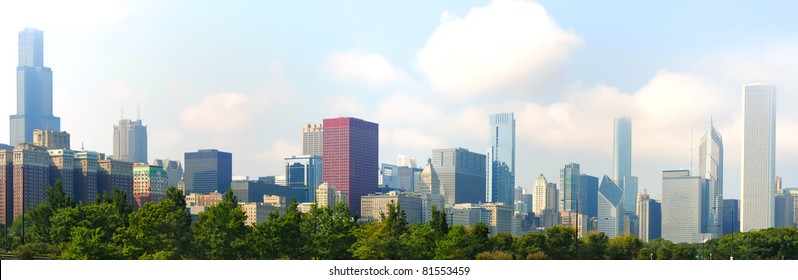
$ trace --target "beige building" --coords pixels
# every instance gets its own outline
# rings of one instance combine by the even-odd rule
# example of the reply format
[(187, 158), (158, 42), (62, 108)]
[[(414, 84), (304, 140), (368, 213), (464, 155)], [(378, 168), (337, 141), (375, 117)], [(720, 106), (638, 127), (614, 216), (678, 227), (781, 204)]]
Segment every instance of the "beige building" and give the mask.
[(251, 203), (240, 202), (239, 204), (242, 208), (247, 216), (245, 221), (245, 225), (250, 226), (267, 221), (270, 213), (276, 212), (280, 215), (284, 215), (286, 211), (287, 206), (285, 203), (285, 197), (269, 195), (264, 195), (264, 202), (249, 202)]
[(19, 143), (15, 148), (13, 152), (13, 217), (16, 218), (25, 213), (39, 203), (43, 202), (45, 198), (45, 190), (49, 187), (50, 161), (50, 157), (48, 151), (44, 148), (28, 143)]
[(13, 160), (12, 162), (13, 154), (13, 150), (9, 150), (0, 148), (0, 220), (6, 225), (12, 224), (13, 218)]
[(70, 150), (70, 134), (66, 132), (61, 132), (46, 130), (35, 129), (33, 132), (33, 145), (44, 147), (48, 149), (61, 149)]
[(336, 190), (333, 186), (327, 183), (321, 183), (316, 190), (316, 202), (318, 207), (329, 207), (331, 208), (340, 201), (342, 201), (348, 205), (348, 192)]
[[(55, 185), (56, 180), (60, 180), (64, 192), (74, 199), (74, 174), (75, 152), (67, 149), (50, 149), (48, 152), (50, 156), (50, 174), (49, 185)], [(37, 132), (40, 130), (35, 130), (34, 134)]]
[(98, 190), (97, 186), (98, 162), (98, 155), (96, 152), (88, 151), (77, 151), (75, 154), (75, 158), (73, 163), (74, 169), (74, 187), (76, 200), (85, 204), (94, 203)]
[(209, 194), (204, 194), (192, 193), (186, 196), (186, 201), (187, 205), (192, 206), (198, 206), (207, 207), (215, 205), (223, 200), (223, 195), (217, 192), (213, 192)]
[(642, 241), (647, 242), (649, 241), (650, 233), (649, 234), (650, 222), (650, 198), (645, 188), (638, 196), (638, 201), (637, 205), (636, 214), (638, 217), (639, 228), (638, 232), (640, 237)]
[(409, 193), (401, 193), (392, 191), (384, 194), (383, 193), (371, 194), (361, 197), (361, 218), (368, 220), (381, 220), (381, 214), (388, 214), (388, 205), (392, 203), (399, 205), (401, 210), (405, 212), (407, 223), (420, 223), (422, 216), (422, 197)]
[(480, 207), (489, 211), (490, 215), (488, 227), (489, 225), (491, 229), (491, 234), (506, 233), (512, 233), (512, 222), (514, 214), (513, 207), (511, 206), (504, 205), (504, 203), (498, 202), (494, 203), (484, 203), (480, 204)]
[(322, 155), (323, 127), (322, 124), (304, 124), (302, 127), (302, 139), (303, 155), (323, 156)]

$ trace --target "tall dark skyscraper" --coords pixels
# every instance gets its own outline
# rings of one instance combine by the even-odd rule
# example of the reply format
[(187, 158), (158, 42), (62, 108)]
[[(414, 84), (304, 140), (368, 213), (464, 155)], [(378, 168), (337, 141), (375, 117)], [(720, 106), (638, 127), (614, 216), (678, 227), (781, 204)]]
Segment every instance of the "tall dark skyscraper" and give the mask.
[(194, 152), (189, 152), (185, 153), (185, 171), (183, 176), (185, 183), (186, 193), (191, 193), (208, 194), (215, 191), (223, 193), (230, 188), (232, 179), (232, 154), (212, 149), (205, 149)]
[(596, 177), (584, 174), (580, 174), (579, 195), (579, 210), (580, 214), (586, 215), (589, 219), (592, 218), (598, 217), (598, 193), (599, 179)]
[(33, 142), (33, 129), (60, 131), (60, 118), (53, 116), (52, 77), (52, 72), (50, 68), (43, 66), (43, 32), (35, 29), (27, 28), (18, 34), (19, 54), (17, 73), (17, 114), (10, 116), (10, 144), (15, 146), (23, 142)]
[(360, 212), (361, 197), (371, 193), (377, 192), (379, 168), (378, 151), (379, 145), (378, 141), (379, 129), (378, 124), (350, 117), (323, 119), (322, 162), (322, 177), (323, 181), (333, 186), (338, 190), (348, 192), (348, 198), (350, 213), (356, 213)]

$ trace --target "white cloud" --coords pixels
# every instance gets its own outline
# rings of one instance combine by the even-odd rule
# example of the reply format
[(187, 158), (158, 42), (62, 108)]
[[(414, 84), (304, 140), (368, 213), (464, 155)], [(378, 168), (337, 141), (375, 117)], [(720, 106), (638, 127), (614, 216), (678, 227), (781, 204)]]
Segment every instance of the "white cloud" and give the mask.
[(403, 71), (395, 67), (384, 57), (378, 54), (372, 53), (365, 53), (355, 50), (351, 50), (346, 52), (334, 53), (328, 57), (323, 69), (337, 79), (356, 82), (368, 85), (381, 85), (405, 80), (409, 80), (409, 76)]
[(88, 26), (118, 21), (128, 16), (133, 8), (131, 4), (124, 1), (91, 0), (67, 1), (29, 0), (31, 1), (11, 1), (3, 5), (3, 10), (0, 14), (5, 22), (14, 22), (9, 27), (20, 29), (26, 27), (33, 27), (50, 31), (55, 31), (69, 29), (78, 29)]
[(248, 96), (234, 92), (225, 92), (203, 97), (198, 103), (188, 106), (181, 112), (180, 117), (182, 123), (192, 130), (222, 134), (239, 131), (252, 128), (257, 118), (258, 114), (255, 106)]
[(496, 1), (485, 7), (472, 8), (463, 19), (446, 10), (441, 17), (441, 22), (422, 50), (417, 53), (417, 66), (427, 77), (433, 90), (457, 99), (465, 99), (482, 94), (490, 94), (519, 92), (528, 93), (533, 90), (543, 88), (558, 73), (568, 59), (572, 50), (581, 45), (582, 40), (576, 35), (559, 27), (540, 4), (532, 2)]
[(430, 150), (443, 147), (442, 142), (437, 136), (422, 132), (416, 129), (397, 129), (393, 131), (392, 136), (393, 143), (400, 148), (406, 148), (426, 150)]

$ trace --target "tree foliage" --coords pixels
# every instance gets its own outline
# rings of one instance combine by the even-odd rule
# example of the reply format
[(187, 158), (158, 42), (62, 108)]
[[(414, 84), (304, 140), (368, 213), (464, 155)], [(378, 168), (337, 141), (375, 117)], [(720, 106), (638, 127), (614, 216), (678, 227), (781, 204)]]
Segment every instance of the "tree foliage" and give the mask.
[(535, 260), (546, 259), (690, 260), (699, 259), (740, 259), (763, 260), (798, 259), (798, 231), (794, 228), (773, 228), (730, 234), (700, 244), (674, 243), (661, 238), (645, 242), (631, 235), (608, 238), (607, 234), (591, 232), (577, 239), (573, 227), (556, 226), (540, 232), (533, 232), (517, 237), (506, 233), (492, 234), (490, 226), (480, 223), (472, 226), (448, 225), (445, 212), (433, 207), (430, 222), (409, 224), (401, 205), (391, 204), (379, 220), (362, 223), (351, 216), (345, 203), (341, 202), (331, 208), (312, 205), (308, 213), (300, 213), (294, 199), (283, 212), (272, 212), (266, 221), (250, 226), (245, 225), (246, 215), (231, 190), (225, 193), (221, 202), (207, 208), (194, 223), (187, 211), (184, 196), (174, 188), (167, 189), (167, 198), (157, 203), (147, 203), (136, 212), (121, 189), (104, 194), (90, 204), (76, 204), (59, 183), (47, 189), (45, 201), (33, 207), (21, 218), (16, 219), (4, 239), (11, 253), (22, 259), (42, 258), (59, 259), (323, 259), (334, 260), (357, 259), (419, 260), (434, 259), (446, 260), (501, 259)]

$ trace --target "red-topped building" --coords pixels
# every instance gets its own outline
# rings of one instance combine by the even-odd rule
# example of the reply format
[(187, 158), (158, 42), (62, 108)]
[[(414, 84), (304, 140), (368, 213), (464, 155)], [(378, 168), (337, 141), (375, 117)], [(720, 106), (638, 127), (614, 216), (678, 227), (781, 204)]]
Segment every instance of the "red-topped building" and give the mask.
[(378, 191), (378, 139), (379, 131), (378, 124), (355, 118), (345, 117), (323, 119), (322, 168), (323, 181), (333, 186), (340, 191), (346, 191), (349, 195), (349, 204), (350, 214), (360, 213), (360, 197)]

